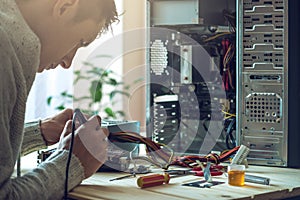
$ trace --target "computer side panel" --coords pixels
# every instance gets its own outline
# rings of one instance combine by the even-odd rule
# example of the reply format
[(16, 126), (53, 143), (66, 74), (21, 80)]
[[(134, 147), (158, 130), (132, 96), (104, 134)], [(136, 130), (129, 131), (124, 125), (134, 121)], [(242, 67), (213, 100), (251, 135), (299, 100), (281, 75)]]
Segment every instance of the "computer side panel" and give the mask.
[(239, 12), (238, 16), (239, 20), (238, 59), (238, 74), (237, 81), (239, 87), (237, 91), (238, 106), (237, 113), (238, 118), (237, 137), (238, 143), (246, 145), (251, 149), (248, 157), (249, 164), (254, 164), (276, 166), (287, 166), (288, 160), (287, 161), (288, 119), (288, 61), (287, 57), (288, 41), (287, 29), (288, 31), (287, 1), (281, 0), (243, 0), (238, 2)]

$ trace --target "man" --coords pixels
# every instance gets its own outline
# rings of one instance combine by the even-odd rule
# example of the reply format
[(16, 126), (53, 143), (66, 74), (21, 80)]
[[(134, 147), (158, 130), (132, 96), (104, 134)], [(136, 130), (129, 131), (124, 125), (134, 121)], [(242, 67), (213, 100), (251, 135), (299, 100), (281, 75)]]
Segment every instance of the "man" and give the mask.
[[(0, 199), (62, 199), (64, 192), (64, 186), (66, 178), (66, 164), (69, 152), (70, 138), (73, 111), (69, 109), (48, 120), (26, 124), (24, 130), (24, 116), (27, 97), (35, 77), (35, 72), (56, 68), (59, 64), (64, 68), (69, 68), (77, 49), (87, 45), (95, 39), (100, 32), (107, 31), (112, 23), (118, 20), (114, 0), (0, 0), (0, 7)], [(84, 179), (90, 176), (102, 165), (106, 158), (107, 137), (99, 127), (100, 116), (93, 116), (82, 126), (76, 129), (74, 143), (68, 177), (68, 190), (72, 189)], [(60, 141), (58, 150), (47, 160), (32, 171), (20, 177), (11, 178), (18, 155), (24, 155), (33, 151), (58, 142)]]

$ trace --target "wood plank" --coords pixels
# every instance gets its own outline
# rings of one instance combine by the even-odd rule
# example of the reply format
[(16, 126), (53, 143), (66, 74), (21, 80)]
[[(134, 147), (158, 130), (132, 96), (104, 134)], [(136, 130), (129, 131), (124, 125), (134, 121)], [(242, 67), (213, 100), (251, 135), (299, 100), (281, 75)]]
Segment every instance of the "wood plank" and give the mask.
[(98, 173), (86, 180), (79, 186), (77, 187), (70, 193), (71, 197), (81, 199), (122, 199), (127, 200), (166, 199), (185, 199), (189, 200), (196, 199), (231, 199), (248, 200), (252, 199), (259, 200), (285, 198), (300, 195), (300, 178), (299, 180), (300, 169), (294, 169), (257, 166), (250, 166), (246, 171), (247, 174), (259, 176), (268, 177), (271, 179), (270, 185), (264, 185), (251, 183), (247, 183), (241, 187), (227, 185), (227, 177), (224, 175), (212, 178), (215, 181), (220, 181), (225, 183), (208, 188), (202, 188), (183, 186), (181, 184), (203, 180), (203, 178), (190, 175), (171, 179), (169, 184), (143, 189), (138, 188), (136, 182), (137, 178), (131, 178), (115, 181), (108, 181), (111, 179), (125, 175), (125, 173)]
[[(116, 175), (115, 173), (114, 175), (106, 173), (98, 173), (97, 175), (90, 178), (83, 182), (80, 186), (76, 187), (73, 191), (69, 193), (71, 198), (75, 198), (80, 197), (80, 199), (86, 195), (86, 199), (96, 199), (100, 198), (105, 199), (112, 199), (133, 200), (140, 200), (151, 197), (151, 199), (167, 199), (171, 197), (164, 194), (156, 193), (138, 188), (136, 185), (136, 178), (131, 178), (115, 181), (108, 181)], [(182, 198), (175, 195), (171, 199), (178, 200), (182, 200)], [(117, 177), (119, 177), (118, 173)]]

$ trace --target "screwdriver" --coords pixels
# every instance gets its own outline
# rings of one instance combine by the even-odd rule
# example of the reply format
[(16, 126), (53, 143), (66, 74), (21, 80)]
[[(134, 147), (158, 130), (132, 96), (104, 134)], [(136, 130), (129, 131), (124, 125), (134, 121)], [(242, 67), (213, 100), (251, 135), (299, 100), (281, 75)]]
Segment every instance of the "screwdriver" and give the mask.
[(132, 177), (136, 177), (136, 174), (134, 173), (127, 175), (115, 178), (109, 180), (111, 181), (120, 180)]
[(137, 185), (141, 188), (153, 187), (154, 186), (162, 185), (163, 183), (168, 184), (170, 179), (170, 177), (168, 173), (164, 173), (166, 174), (154, 174), (142, 176), (137, 179)]

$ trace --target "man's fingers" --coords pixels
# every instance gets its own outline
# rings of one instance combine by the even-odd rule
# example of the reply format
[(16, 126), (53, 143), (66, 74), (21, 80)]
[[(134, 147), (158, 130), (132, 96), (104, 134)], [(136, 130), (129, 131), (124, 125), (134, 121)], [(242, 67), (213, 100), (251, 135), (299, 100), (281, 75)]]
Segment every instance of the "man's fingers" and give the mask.
[(92, 120), (90, 121), (94, 120), (95, 122), (95, 118), (97, 119), (98, 123), (95, 123), (94, 121), (94, 125), (96, 130), (100, 130), (101, 128), (101, 130), (107, 138), (109, 135), (109, 130), (106, 128), (102, 128), (101, 125), (101, 120), (100, 116), (96, 115), (94, 116), (93, 116), (88, 120)]
[(103, 132), (106, 136), (107, 138), (109, 136), (109, 132), (108, 128), (101, 128)]
[(100, 116), (96, 115), (96, 117), (98, 121), (99, 125), (101, 125), (101, 120)]
[(73, 114), (73, 110), (69, 108), (65, 109), (56, 115), (53, 119), (60, 121), (63, 121), (64, 122), (68, 120), (72, 119)]
[(65, 125), (63, 132), (63, 137), (67, 136), (68, 135), (72, 132), (72, 120), (68, 120)]

